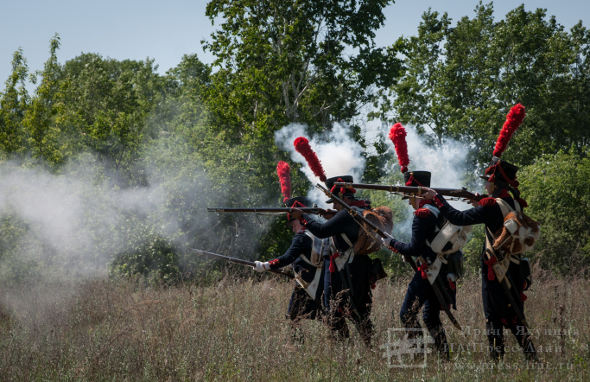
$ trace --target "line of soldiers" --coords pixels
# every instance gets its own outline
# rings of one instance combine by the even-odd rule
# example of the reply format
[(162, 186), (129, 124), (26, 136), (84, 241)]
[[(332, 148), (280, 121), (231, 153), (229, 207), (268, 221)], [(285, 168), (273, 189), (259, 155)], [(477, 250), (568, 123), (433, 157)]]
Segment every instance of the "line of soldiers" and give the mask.
[[(421, 259), (409, 284), (398, 316), (410, 336), (421, 334), (418, 313), (423, 308), (422, 317), (441, 359), (449, 360), (449, 351), (445, 331), (440, 318), (440, 310), (453, 306), (456, 310), (456, 274), (448, 259), (462, 257), (461, 251), (448, 254), (437, 273), (439, 289), (434, 289), (429, 276), (440, 253), (434, 252), (430, 244), (444, 219), (458, 226), (485, 224), (486, 240), (481, 257), (482, 293), (490, 355), (493, 360), (501, 360), (505, 353), (503, 329), (508, 328), (514, 335), (528, 360), (536, 360), (536, 353), (524, 317), (524, 292), (530, 285), (530, 278), (523, 272), (517, 256), (513, 256), (502, 278), (510, 280), (519, 299), (508, 299), (498, 276), (494, 274), (493, 264), (489, 256), (492, 245), (502, 229), (505, 215), (503, 204), (509, 205), (511, 209), (520, 209), (526, 205), (518, 193), (516, 177), (517, 167), (499, 158), (507, 142), (504, 136), (503, 148), (494, 151), (494, 160), (482, 176), (488, 196), (483, 198), (470, 209), (461, 212), (449, 205), (445, 198), (430, 188), (431, 173), (426, 171), (407, 171), (408, 160), (404, 141), (398, 138), (406, 133), (398, 128), (390, 136), (395, 145), (406, 186), (419, 186), (426, 192), (419, 197), (413, 194), (407, 198), (414, 211), (411, 240), (406, 243), (393, 238), (384, 241), (383, 245), (395, 253)], [(292, 264), (298, 281), (290, 300), (288, 314), (293, 327), (294, 339), (303, 340), (298, 330), (300, 319), (324, 317), (335, 340), (349, 338), (346, 318), (353, 322), (365, 344), (370, 347), (374, 329), (370, 316), (372, 304), (372, 288), (383, 273), (379, 263), (366, 255), (360, 255), (356, 245), (363, 233), (363, 228), (335, 198), (328, 200), (337, 212), (320, 220), (315, 216), (302, 213), (296, 207), (311, 206), (311, 201), (305, 197), (285, 198), (285, 206), (295, 208), (288, 216), (288, 223), (295, 234), (290, 246), (282, 256), (267, 262), (256, 261), (255, 270), (260, 272), (283, 267)], [(354, 189), (334, 185), (338, 182), (353, 182), (351, 175), (322, 178), (332, 194), (359, 211), (371, 210), (370, 201), (356, 199)], [(443, 299), (436, 295), (434, 291), (442, 292)]]

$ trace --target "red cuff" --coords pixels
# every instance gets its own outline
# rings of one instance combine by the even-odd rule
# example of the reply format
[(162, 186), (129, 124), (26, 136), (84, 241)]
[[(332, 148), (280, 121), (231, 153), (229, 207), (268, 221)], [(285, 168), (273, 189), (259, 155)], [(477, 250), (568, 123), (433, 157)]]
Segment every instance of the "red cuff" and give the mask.
[(395, 241), (395, 239), (391, 239), (387, 247), (393, 252), (395, 253), (399, 253), (399, 252), (393, 245), (393, 244)]
[(444, 203), (439, 195), (438, 194), (434, 196), (433, 200), (436, 206), (436, 207), (441, 208), (444, 206)]

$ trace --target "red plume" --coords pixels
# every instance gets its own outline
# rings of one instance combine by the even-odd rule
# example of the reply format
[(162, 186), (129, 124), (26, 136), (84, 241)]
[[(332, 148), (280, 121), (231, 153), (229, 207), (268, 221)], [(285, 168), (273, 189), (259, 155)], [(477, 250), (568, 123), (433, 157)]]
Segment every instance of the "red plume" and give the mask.
[(389, 137), (392, 141), (394, 145), (402, 173), (404, 173), (408, 171), (409, 158), (407, 153), (406, 132), (403, 126), (399, 123), (395, 123), (390, 130)]
[(311, 148), (308, 140), (304, 137), (299, 137), (295, 139), (294, 144), (296, 151), (300, 153), (306, 160), (315, 175), (323, 182), (327, 179), (323, 168), (315, 152)]
[(499, 134), (493, 153), (494, 156), (499, 157), (505, 150), (513, 134), (517, 129), (523, 121), (525, 114), (525, 107), (519, 103), (513, 106), (507, 115), (506, 120)]
[(291, 196), (291, 187), (290, 168), (289, 164), (283, 161), (278, 161), (276, 169), (280, 184), (281, 190), (283, 197), (283, 202), (287, 201)]

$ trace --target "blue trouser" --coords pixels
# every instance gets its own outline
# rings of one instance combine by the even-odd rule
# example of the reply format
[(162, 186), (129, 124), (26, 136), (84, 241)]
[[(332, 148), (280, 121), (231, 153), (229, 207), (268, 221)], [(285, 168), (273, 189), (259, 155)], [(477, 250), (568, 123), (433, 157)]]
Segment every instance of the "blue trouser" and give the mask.
[[(501, 284), (496, 279), (490, 280), (491, 272), (488, 272), (488, 265), (482, 260), (482, 296), (490, 355), (494, 360), (501, 359), (505, 352), (503, 331), (504, 327), (508, 328), (513, 334), (521, 347), (527, 359), (536, 359), (536, 351), (530, 337), (528, 330), (517, 316), (510, 304), (505, 292)], [(514, 263), (510, 263), (506, 277), (508, 277), (512, 285), (516, 290), (513, 296), (518, 308), (524, 315), (524, 302), (522, 297), (522, 293), (524, 286), (524, 281), (519, 272), (518, 265)]]
[[(416, 272), (409, 285), (400, 311), (400, 319), (405, 328), (412, 329), (421, 329), (417, 316), (419, 311), (423, 306), (423, 320), (426, 326), (434, 340), (437, 350), (446, 355), (448, 354), (448, 349), (445, 332), (440, 319), (440, 306), (432, 289), (427, 279), (423, 279), (420, 273)], [(409, 332), (419, 335), (419, 332)]]
[(344, 317), (349, 317), (354, 323), (365, 343), (369, 344), (373, 333), (373, 327), (370, 317), (372, 302), (371, 284), (370, 280), (371, 260), (367, 255), (355, 256), (351, 263), (346, 264), (343, 270), (333, 272), (329, 271), (330, 260), (326, 259), (324, 265), (324, 296), (323, 301), (324, 307), (328, 314), (328, 323), (331, 329), (342, 338), (346, 338), (350, 335)]
[(312, 299), (306, 291), (298, 284), (296, 284), (293, 291), (289, 302), (287, 316), (290, 320), (297, 321), (301, 319), (316, 319), (319, 315), (321, 303), (319, 301)]

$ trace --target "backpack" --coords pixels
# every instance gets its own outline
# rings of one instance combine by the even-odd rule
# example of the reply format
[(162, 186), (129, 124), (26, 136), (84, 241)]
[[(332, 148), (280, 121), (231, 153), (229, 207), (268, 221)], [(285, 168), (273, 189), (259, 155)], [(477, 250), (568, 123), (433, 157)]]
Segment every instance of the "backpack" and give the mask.
[(515, 200), (515, 210), (507, 202), (500, 198), (495, 198), (502, 212), (504, 219), (503, 226), (500, 233), (493, 242), (493, 248), (496, 252), (517, 255), (521, 254), (533, 247), (540, 234), (540, 224), (523, 213), (519, 203)]
[(427, 204), (424, 207), (430, 210), (437, 218), (437, 222), (435, 230), (430, 239), (425, 242), (431, 248), (434, 253), (439, 254), (446, 255), (454, 253), (460, 250), (464, 246), (468, 239), (468, 235), (471, 231), (472, 226), (458, 226), (451, 223), (444, 217), (439, 217), (440, 212), (436, 207)]
[[(375, 208), (362, 210), (363, 217), (377, 226), (384, 232), (391, 233), (393, 228), (393, 214), (391, 209), (386, 206), (380, 206)], [(376, 251), (382, 247), (382, 242), (377, 240), (371, 235), (367, 234), (367, 231), (372, 232), (371, 228), (364, 224), (359, 231), (358, 239), (354, 245), (354, 253), (358, 255), (367, 255)]]

